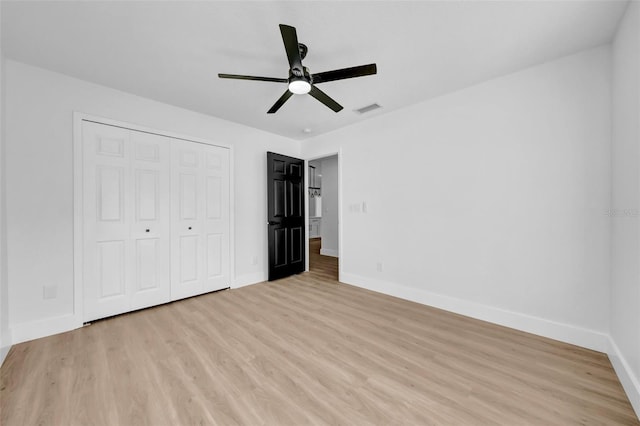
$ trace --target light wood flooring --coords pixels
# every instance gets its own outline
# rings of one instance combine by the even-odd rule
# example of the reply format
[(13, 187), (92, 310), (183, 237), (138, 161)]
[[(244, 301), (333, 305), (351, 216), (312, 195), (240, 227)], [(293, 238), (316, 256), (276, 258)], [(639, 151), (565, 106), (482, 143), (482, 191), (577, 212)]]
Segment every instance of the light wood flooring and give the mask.
[[(312, 271), (287, 279), (211, 294), (108, 319), (74, 331), (13, 346), (0, 372), (1, 425), (189, 425), (193, 424), (298, 425), (308, 424), (515, 425), (572, 425), (577, 424), (640, 425), (606, 355), (346, 285), (327, 278), (332, 273), (315, 263)], [(337, 260), (323, 259), (337, 270)]]
[(309, 269), (313, 274), (316, 279), (322, 279), (332, 283), (338, 281), (338, 258), (320, 255), (321, 243), (321, 238), (314, 238), (309, 240)]

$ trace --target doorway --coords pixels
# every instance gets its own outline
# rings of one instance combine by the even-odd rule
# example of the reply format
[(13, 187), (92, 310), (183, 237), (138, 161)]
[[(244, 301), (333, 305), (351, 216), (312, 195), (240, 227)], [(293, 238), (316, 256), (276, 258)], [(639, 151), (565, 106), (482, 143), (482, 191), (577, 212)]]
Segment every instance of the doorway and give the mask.
[(307, 164), (308, 180), (308, 237), (309, 259), (309, 271), (329, 280), (338, 281), (339, 257), (339, 230), (338, 221), (339, 211), (338, 154), (311, 160)]

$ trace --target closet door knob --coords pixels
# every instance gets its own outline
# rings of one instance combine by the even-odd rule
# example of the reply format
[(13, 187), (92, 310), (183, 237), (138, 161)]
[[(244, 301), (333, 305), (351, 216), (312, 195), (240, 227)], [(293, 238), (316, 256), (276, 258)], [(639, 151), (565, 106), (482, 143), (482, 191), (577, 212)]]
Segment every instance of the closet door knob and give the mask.
[(150, 232), (150, 229), (146, 229), (145, 232), (148, 232), (146, 233)]
[(193, 228), (191, 226), (187, 228), (190, 230)]

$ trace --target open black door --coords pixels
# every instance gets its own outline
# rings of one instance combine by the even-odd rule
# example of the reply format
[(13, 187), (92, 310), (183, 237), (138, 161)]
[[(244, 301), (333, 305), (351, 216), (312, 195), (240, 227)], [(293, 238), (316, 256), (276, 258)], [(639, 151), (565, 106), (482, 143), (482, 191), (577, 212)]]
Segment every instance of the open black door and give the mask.
[(269, 267), (268, 278), (271, 281), (305, 271), (305, 243), (306, 239), (305, 224), (304, 193), (305, 189), (304, 178), (304, 160), (269, 152), (267, 152), (268, 208), (268, 261)]

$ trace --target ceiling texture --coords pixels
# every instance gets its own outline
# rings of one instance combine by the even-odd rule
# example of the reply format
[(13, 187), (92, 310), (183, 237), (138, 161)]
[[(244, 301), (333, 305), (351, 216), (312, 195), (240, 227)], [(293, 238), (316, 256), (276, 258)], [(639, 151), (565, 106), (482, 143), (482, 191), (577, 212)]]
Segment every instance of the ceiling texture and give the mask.
[[(563, 1), (257, 1), (148, 1), (2, 2), (2, 47), (5, 57), (134, 94), (292, 138), (302, 139), (321, 134), (453, 91), (611, 41), (628, 1)], [(337, 114), (306, 94), (292, 97), (276, 114), (265, 114), (286, 89), (286, 83), (276, 83), (218, 79), (217, 73), (242, 74), (288, 78), (288, 64), (278, 24), (296, 26), (299, 39), (310, 49), (303, 63), (313, 73), (377, 62), (378, 75), (324, 83), (318, 86), (345, 107)], [(354, 110), (376, 102), (383, 108), (361, 115)]]

